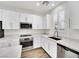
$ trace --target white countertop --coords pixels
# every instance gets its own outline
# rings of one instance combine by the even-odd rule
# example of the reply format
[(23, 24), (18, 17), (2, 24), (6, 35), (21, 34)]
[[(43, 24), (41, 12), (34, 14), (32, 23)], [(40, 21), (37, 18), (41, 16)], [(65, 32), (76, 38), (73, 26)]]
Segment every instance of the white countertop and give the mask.
[[(56, 42), (67, 47), (79, 52), (79, 41), (74, 39), (75, 40), (72, 39), (62, 38), (62, 40), (55, 40), (55, 42)], [(51, 35), (42, 35), (46, 37), (48, 37), (46, 38), (53, 36)], [(51, 38), (50, 37), (50, 39), (51, 39)]]
[(74, 40), (70, 41), (72, 40), (66, 39), (62, 38), (64, 39), (57, 41), (57, 43), (58, 43), (65, 46), (70, 48), (74, 50), (79, 52), (79, 42)]
[(0, 48), (0, 54), (1, 52), (0, 57), (1, 58), (21, 58), (22, 46), (20, 45), (15, 45), (17, 46), (13, 46), (4, 48)]
[[(70, 48), (74, 50), (79, 52), (79, 40), (72, 39), (66, 38), (62, 38), (62, 40), (57, 40), (59, 41), (53, 40), (56, 42), (60, 44)], [(14, 39), (18, 37), (19, 40), (19, 36), (14, 37), (13, 35), (11, 36), (7, 36), (4, 38), (0, 38), (2, 39), (6, 39), (8, 38), (11, 39), (9, 38)], [(45, 34), (47, 35), (43, 34), (39, 34), (41, 35), (48, 38), (49, 37), (53, 36), (54, 35)], [(51, 38), (50, 37), (50, 39), (51, 39)]]

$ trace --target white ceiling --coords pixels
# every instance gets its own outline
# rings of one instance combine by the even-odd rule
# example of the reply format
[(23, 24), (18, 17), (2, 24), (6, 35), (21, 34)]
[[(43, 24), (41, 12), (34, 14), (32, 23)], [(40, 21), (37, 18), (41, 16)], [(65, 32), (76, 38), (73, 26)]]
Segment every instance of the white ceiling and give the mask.
[[(55, 7), (48, 5), (50, 6), (42, 6), (44, 5), (37, 6), (36, 3), (41, 1), (0, 1), (0, 7), (7, 9), (10, 9), (15, 10), (28, 12), (38, 14), (44, 14), (51, 10), (53, 8)], [(59, 2), (55, 1), (57, 2), (53, 1), (55, 2), (51, 1), (56, 4), (59, 3), (61, 2)]]

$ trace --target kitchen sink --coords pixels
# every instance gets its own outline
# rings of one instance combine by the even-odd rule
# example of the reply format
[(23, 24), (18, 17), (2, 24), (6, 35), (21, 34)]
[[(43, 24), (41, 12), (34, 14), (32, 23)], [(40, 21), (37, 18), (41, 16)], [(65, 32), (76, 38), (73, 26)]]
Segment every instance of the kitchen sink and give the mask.
[(56, 37), (48, 37), (55, 40), (62, 40), (60, 38)]

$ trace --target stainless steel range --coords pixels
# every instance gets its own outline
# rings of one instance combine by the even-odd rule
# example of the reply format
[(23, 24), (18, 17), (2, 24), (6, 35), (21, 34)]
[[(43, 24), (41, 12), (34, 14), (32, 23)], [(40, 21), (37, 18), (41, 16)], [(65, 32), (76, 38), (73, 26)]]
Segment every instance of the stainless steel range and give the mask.
[(33, 49), (33, 39), (32, 35), (27, 34), (29, 35), (23, 34), (25, 35), (20, 35), (20, 44), (21, 44), (23, 48), (22, 47), (23, 51), (25, 51)]

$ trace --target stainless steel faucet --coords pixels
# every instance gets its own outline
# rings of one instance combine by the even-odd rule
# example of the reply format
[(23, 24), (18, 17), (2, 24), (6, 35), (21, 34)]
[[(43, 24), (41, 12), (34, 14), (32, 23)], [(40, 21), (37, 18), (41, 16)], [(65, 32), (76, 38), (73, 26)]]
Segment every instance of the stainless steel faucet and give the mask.
[(58, 35), (58, 31), (55, 31), (54, 34), (54, 36), (59, 37)]
[(55, 25), (55, 29), (54, 36), (59, 37), (58, 34), (58, 29)]

